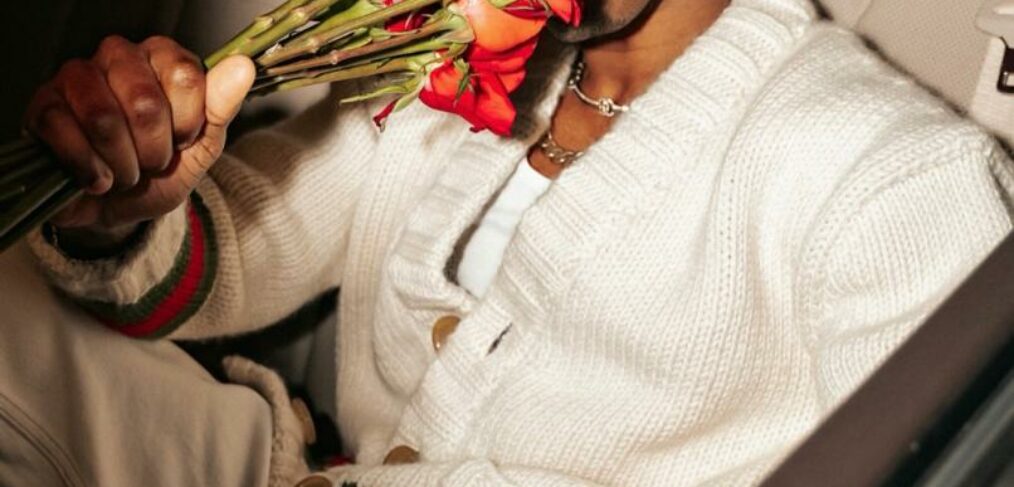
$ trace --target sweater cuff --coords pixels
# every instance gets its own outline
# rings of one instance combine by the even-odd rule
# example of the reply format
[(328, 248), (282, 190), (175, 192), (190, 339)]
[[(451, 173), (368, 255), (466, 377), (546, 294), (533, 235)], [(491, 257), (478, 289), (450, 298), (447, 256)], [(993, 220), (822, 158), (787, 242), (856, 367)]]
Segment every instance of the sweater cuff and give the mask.
[(212, 219), (198, 194), (194, 193), (189, 203), (153, 222), (135, 246), (119, 257), (92, 261), (73, 260), (49, 243), (38, 231), (29, 236), (30, 245), (54, 283), (103, 323), (129, 336), (156, 338), (169, 334), (197, 312), (210, 293), (217, 264), (217, 254)]

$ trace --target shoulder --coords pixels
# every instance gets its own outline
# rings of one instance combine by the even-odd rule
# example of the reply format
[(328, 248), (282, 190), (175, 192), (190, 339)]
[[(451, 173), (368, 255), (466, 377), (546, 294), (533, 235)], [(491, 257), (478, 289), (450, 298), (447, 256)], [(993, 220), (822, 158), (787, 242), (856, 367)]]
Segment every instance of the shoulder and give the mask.
[(796, 244), (818, 232), (834, 232), (826, 226), (843, 222), (844, 215), (859, 213), (911, 179), (928, 172), (943, 173), (966, 183), (953, 194), (914, 194), (915, 184), (905, 194), (912, 198), (938, 199), (947, 198), (955, 205), (979, 203), (982, 198), (1007, 199), (1014, 190), (1010, 160), (994, 138), (869, 49), (857, 35), (823, 23), (816, 24), (748, 106), (728, 154), (744, 164), (766, 164), (779, 192), (765, 197), (786, 199), (778, 206), (793, 209)]
[(839, 166), (858, 161), (871, 154), (892, 146), (895, 150), (916, 149), (930, 145), (935, 150), (971, 145), (980, 146), (992, 145), (991, 137), (974, 124), (961, 117), (955, 109), (885, 61), (852, 32), (819, 22), (768, 80), (747, 109), (738, 137), (762, 137), (773, 144), (773, 148), (796, 153), (818, 148), (823, 155), (848, 157), (852, 161), (838, 161)]

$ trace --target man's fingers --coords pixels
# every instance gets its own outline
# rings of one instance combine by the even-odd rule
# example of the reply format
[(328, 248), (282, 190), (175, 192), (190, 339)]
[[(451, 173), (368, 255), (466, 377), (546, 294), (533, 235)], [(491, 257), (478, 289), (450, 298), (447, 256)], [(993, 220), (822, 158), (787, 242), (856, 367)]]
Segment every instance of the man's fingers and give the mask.
[(51, 83), (43, 86), (35, 96), (29, 108), (26, 123), (28, 130), (48, 145), (54, 153), (71, 171), (80, 185), (90, 194), (101, 194), (107, 192), (113, 184), (114, 176), (111, 170), (93, 149), (70, 109)]
[(141, 47), (147, 51), (150, 64), (156, 74), (171, 107), (174, 139), (177, 149), (184, 149), (194, 143), (203, 128), (205, 121), (205, 104), (206, 81), (203, 66), (198, 58), (171, 39), (164, 37), (152, 37), (142, 43)]
[(115, 176), (114, 187), (127, 188), (134, 186), (140, 178), (137, 156), (127, 122), (117, 100), (107, 83), (104, 74), (90, 61), (74, 60), (65, 64), (58, 78), (60, 84), (59, 88), (92, 147), (112, 170)]
[(232, 56), (222, 61), (209, 72), (207, 78), (206, 113), (207, 125), (223, 129), (236, 117), (246, 96), (251, 88), (255, 79), (256, 71), (254, 64), (249, 58), (242, 56)]
[(95, 58), (96, 65), (105, 72), (108, 84), (124, 115), (132, 136), (140, 170), (149, 173), (158, 173), (166, 168), (173, 154), (171, 113), (169, 103), (155, 74), (149, 65), (147, 55), (141, 48), (119, 37), (108, 37), (102, 44)]
[(205, 116), (206, 123), (202, 137), (198, 139), (197, 143), (184, 152), (174, 175), (178, 177), (177, 181), (189, 189), (195, 187), (200, 178), (220, 156), (225, 144), (227, 128), (229, 124), (238, 113), (244, 100), (254, 81), (255, 75), (255, 68), (251, 59), (240, 56), (234, 56), (224, 60), (208, 73)]

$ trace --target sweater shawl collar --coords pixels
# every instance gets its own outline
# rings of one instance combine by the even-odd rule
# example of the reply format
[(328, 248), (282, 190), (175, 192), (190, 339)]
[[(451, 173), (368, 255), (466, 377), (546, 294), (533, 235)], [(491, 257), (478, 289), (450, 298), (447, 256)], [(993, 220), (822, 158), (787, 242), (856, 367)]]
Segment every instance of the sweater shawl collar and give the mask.
[[(611, 131), (587, 150), (585, 156), (561, 175), (539, 201), (526, 212), (485, 300), (519, 322), (538, 323), (545, 321), (555, 299), (563, 296), (579, 263), (595, 255), (601, 243), (673, 187), (696, 164), (707, 163), (723, 151), (747, 105), (805, 33), (817, 15), (809, 0), (734, 0), (718, 20), (683, 53), (645, 93), (632, 102), (630, 111), (618, 117)], [(532, 74), (518, 93), (519, 116), (514, 125), (515, 138), (501, 139), (488, 133), (470, 134), (448, 156), (443, 172), (413, 211), (394, 250), (388, 271), (395, 289), (409, 308), (445, 310), (467, 316), (478, 302), (448, 279), (447, 265), (457, 243), (546, 128), (566, 83), (575, 52), (544, 41), (529, 70)], [(484, 330), (473, 327), (455, 339), (464, 346), (473, 341), (475, 353), (485, 353), (490, 339), (502, 332), (502, 328)]]

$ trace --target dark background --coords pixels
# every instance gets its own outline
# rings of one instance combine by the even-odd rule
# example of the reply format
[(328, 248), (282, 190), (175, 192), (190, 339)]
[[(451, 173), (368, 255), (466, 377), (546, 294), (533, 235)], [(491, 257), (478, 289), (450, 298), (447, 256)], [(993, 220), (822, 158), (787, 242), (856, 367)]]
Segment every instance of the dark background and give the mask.
[[(137, 42), (151, 35), (168, 35), (203, 57), (244, 26), (256, 15), (274, 7), (281, 0), (4, 0), (3, 16), (0, 20), (0, 49), (3, 59), (0, 64), (0, 141), (16, 137), (20, 133), (23, 113), (32, 94), (37, 86), (52, 76), (67, 59), (90, 56), (105, 36), (114, 33)], [(320, 98), (327, 88), (309, 88), (296, 93), (278, 95), (248, 103), (237, 126), (238, 131), (273, 121), (302, 108)]]

